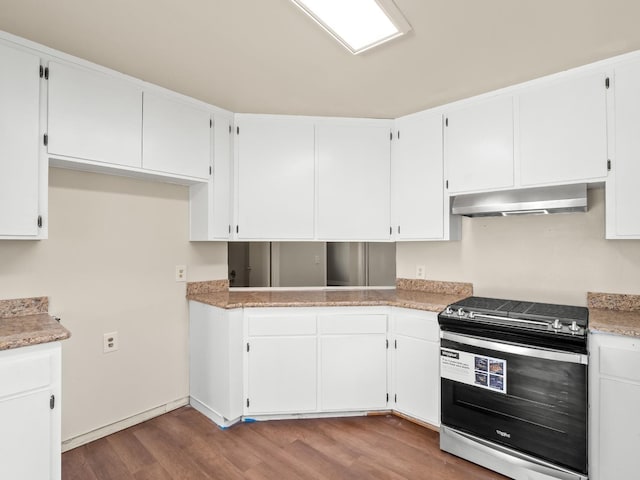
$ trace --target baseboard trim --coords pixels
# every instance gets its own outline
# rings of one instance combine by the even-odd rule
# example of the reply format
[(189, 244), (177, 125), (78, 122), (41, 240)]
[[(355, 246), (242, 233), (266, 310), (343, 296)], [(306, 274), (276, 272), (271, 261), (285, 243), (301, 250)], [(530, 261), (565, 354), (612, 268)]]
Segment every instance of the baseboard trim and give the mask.
[(73, 437), (62, 442), (62, 452), (65, 452), (120, 431), (171, 411), (189, 404), (189, 397), (185, 397), (148, 410), (111, 424), (104, 426), (83, 434)]
[(419, 419), (410, 416), (395, 410), (392, 411), (393, 415), (404, 419), (418, 425), (434, 431), (438, 432), (440, 431), (440, 427)]

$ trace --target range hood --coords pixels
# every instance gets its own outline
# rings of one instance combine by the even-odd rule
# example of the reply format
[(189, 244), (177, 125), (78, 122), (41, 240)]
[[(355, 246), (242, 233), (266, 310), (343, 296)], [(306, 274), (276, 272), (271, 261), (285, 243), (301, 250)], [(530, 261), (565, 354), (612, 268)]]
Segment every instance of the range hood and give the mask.
[(587, 184), (573, 184), (560, 186), (533, 188), (462, 195), (454, 197), (452, 207), (452, 214), (474, 217), (483, 216), (499, 216), (560, 213), (587, 212)]

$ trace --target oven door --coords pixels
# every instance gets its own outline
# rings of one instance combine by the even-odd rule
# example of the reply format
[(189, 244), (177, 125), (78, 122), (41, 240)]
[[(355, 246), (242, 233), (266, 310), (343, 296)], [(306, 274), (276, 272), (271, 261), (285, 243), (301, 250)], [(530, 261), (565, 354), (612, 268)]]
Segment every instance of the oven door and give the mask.
[(441, 343), (441, 424), (527, 454), (568, 469), (587, 474), (587, 355), (534, 348), (463, 335), (443, 331)]

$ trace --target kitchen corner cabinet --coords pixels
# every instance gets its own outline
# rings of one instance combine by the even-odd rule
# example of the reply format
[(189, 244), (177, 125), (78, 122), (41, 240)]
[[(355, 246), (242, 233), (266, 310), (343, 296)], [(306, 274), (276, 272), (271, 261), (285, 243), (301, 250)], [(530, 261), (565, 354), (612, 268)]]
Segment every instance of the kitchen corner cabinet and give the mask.
[(190, 241), (207, 240), (228, 240), (231, 235), (231, 190), (232, 180), (231, 127), (231, 117), (215, 114), (213, 120), (213, 156), (211, 166), (211, 179), (205, 184), (195, 184), (190, 187)]
[(392, 121), (368, 121), (346, 122), (330, 121), (318, 123), (316, 136), (318, 165), (317, 190), (317, 237), (321, 240), (337, 240), (346, 241), (353, 240), (380, 241), (391, 240), (390, 207), (390, 174), (391, 136)]
[(213, 125), (211, 115), (208, 111), (166, 96), (144, 91), (144, 102), (142, 138), (142, 168), (169, 174), (204, 179), (208, 179), (211, 153), (211, 133)]
[(320, 372), (321, 410), (326, 411), (381, 410), (387, 407), (387, 344), (386, 340), (387, 314), (346, 314), (318, 315), (320, 351)]
[(61, 426), (60, 403), (61, 350), (58, 342), (2, 351), (0, 353), (0, 440), (0, 450), (2, 457), (0, 464), (0, 479), (27, 480), (42, 479), (59, 480), (61, 476)]
[(39, 126), (40, 104), (40, 80), (39, 76), (40, 58), (33, 54), (8, 47), (0, 44), (0, 206), (0, 238), (37, 238), (39, 234), (39, 210), (41, 195), (46, 195), (46, 184), (41, 188), (40, 155), (41, 142)]
[(48, 155), (67, 157), (128, 167), (142, 167), (142, 89), (137, 85), (104, 73), (77, 66), (49, 61), (48, 70)]
[(450, 240), (450, 214), (444, 198), (443, 159), (443, 118), (440, 112), (422, 112), (396, 119), (395, 124), (395, 137), (392, 144), (392, 190), (391, 194), (393, 234), (395, 240)]
[(247, 313), (247, 342), (246, 347), (247, 363), (246, 406), (245, 411), (247, 415), (298, 413), (317, 411), (317, 359), (316, 318), (314, 314), (301, 312), (291, 313), (277, 310), (267, 314)]
[(640, 338), (594, 333), (589, 336), (590, 364), (589, 393), (590, 415), (590, 435), (589, 478), (593, 480), (636, 478), (640, 469), (640, 417), (636, 411), (640, 402)]
[(392, 365), (393, 389), (393, 408), (399, 412), (435, 426), (440, 424), (439, 329), (436, 312), (421, 312), (413, 310), (398, 308), (393, 308), (392, 313), (392, 322), (393, 356)]
[(243, 374), (243, 351), (242, 310), (230, 310), (218, 308), (197, 302), (191, 301), (189, 305), (190, 368), (189, 372), (190, 388), (190, 405), (221, 426), (227, 426), (234, 423), (242, 416)]
[(235, 231), (235, 239), (242, 240), (310, 240), (314, 238), (314, 171), (315, 167), (314, 148), (314, 125), (311, 119), (282, 116), (256, 115), (236, 115), (236, 140), (235, 149), (237, 170), (237, 209)]
[(615, 100), (614, 110), (615, 120), (615, 154), (612, 159), (612, 166), (606, 184), (606, 236), (610, 239), (640, 239), (640, 216), (637, 209), (640, 204), (640, 130), (640, 61), (636, 61), (618, 65), (615, 69), (615, 77), (613, 81)]
[(449, 193), (458, 193), (500, 189), (514, 186), (514, 132), (513, 99), (512, 95), (501, 95), (468, 104), (445, 113), (445, 179), (448, 185), (447, 189)]
[(606, 72), (597, 71), (586, 73), (575, 74), (558, 80), (541, 82), (543, 86), (532, 86), (522, 90), (518, 95), (519, 109), (519, 144), (521, 185), (526, 186), (583, 181), (592, 181), (606, 177), (608, 153), (607, 138), (607, 95), (609, 83)]

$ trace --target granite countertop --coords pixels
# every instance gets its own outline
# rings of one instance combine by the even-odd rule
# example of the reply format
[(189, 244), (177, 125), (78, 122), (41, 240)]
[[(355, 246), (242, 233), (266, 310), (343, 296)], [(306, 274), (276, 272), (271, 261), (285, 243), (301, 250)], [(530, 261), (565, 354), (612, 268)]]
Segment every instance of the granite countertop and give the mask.
[(257, 307), (303, 307), (326, 306), (395, 306), (435, 312), (441, 311), (449, 304), (466, 297), (472, 295), (472, 284), (464, 283), (398, 279), (396, 288), (392, 289), (286, 290), (229, 291), (227, 280), (207, 282), (194, 282), (187, 285), (187, 299), (226, 309)]
[(616, 294), (592, 292), (588, 292), (587, 296), (589, 311), (589, 327), (591, 331), (631, 336), (640, 337), (640, 295)]
[(59, 323), (55, 318), (48, 314), (48, 297), (34, 297), (21, 299), (5, 300), (0, 300), (0, 350), (4, 350), (63, 340), (71, 336), (70, 332)]

